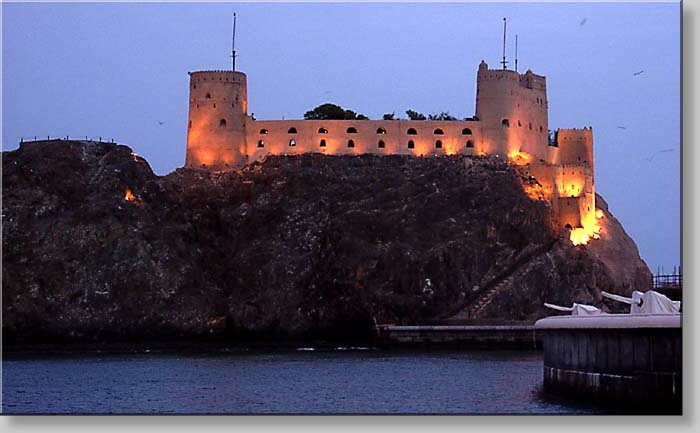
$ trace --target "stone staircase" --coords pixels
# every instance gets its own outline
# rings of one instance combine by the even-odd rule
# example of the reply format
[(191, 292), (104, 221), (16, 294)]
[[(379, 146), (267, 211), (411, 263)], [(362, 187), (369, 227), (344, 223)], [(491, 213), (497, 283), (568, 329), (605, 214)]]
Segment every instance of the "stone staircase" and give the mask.
[(557, 241), (557, 239), (542, 245), (531, 252), (520, 257), (507, 269), (488, 283), (475, 300), (471, 301), (466, 305), (456, 314), (447, 320), (453, 320), (476, 319), (485, 308), (492, 303), (495, 298), (505, 290), (511, 287), (516, 276), (527, 271), (529, 265), (535, 257), (545, 254), (550, 251)]
[(479, 297), (476, 302), (471, 305), (470, 306), (467, 311), (467, 316), (470, 318), (475, 318), (489, 305), (490, 305), (494, 298), (501, 293), (504, 289), (509, 287), (512, 285), (515, 275), (511, 275), (503, 280), (495, 286), (488, 290)]

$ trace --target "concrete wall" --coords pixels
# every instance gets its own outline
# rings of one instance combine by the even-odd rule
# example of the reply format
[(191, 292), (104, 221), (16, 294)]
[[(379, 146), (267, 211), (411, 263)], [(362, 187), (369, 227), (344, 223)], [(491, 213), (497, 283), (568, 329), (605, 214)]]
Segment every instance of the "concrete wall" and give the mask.
[(669, 406), (680, 410), (682, 393), (682, 343), (680, 327), (671, 328), (587, 329), (566, 329), (539, 331), (543, 340), (544, 356), (544, 384), (546, 389), (573, 397), (587, 397), (631, 404), (646, 403), (656, 406)]

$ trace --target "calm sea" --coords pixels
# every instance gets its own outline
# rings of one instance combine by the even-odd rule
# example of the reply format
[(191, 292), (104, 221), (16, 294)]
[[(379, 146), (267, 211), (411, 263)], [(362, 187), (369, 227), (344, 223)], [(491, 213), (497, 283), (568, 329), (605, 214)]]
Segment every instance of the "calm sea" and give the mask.
[(552, 399), (542, 392), (542, 356), (540, 352), (517, 351), (389, 351), (366, 348), (339, 347), (332, 349), (301, 348), (282, 351), (241, 350), (203, 355), (190, 355), (159, 353), (73, 355), (30, 357), (5, 356), (2, 365), (2, 409), (4, 413), (205, 414), (410, 414), (568, 414), (599, 413), (601, 409)]

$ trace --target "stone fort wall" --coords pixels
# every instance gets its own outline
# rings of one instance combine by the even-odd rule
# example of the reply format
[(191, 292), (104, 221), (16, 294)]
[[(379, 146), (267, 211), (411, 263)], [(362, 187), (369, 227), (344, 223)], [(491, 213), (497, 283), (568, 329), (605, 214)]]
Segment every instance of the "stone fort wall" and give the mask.
[(256, 121), (248, 123), (248, 160), (258, 161), (270, 154), (295, 154), (317, 152), (332, 155), (338, 155), (372, 153), (382, 155), (390, 155), (437, 156), (463, 154), (472, 155), (485, 153), (479, 122), (470, 121), (418, 121), (396, 120), (390, 121), (356, 120), (287, 120), (283, 121)]
[(557, 130), (555, 144), (549, 143), (546, 78), (528, 71), (523, 74), (509, 70), (492, 70), (482, 60), (477, 76), (476, 115), (473, 120), (455, 121), (363, 120), (257, 120), (248, 115), (247, 79), (245, 74), (235, 71), (203, 71), (190, 73), (190, 91), (186, 167), (213, 170), (232, 170), (254, 161), (262, 161), (269, 155), (291, 155), (314, 152), (330, 155), (365, 154), (435, 157), (447, 155), (497, 155), (507, 157), (515, 164), (525, 167), (525, 172), (537, 179), (544, 197), (549, 201), (562, 227), (581, 228), (595, 223), (595, 202), (592, 128)]

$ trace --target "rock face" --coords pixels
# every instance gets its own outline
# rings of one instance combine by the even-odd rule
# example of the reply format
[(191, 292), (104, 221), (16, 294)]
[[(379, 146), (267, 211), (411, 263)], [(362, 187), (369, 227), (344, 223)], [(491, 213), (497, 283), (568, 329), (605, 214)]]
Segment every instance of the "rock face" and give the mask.
[(134, 155), (128, 147), (103, 143), (55, 141), (23, 144), (18, 150), (3, 153), (3, 331), (6, 342), (56, 338), (93, 339), (238, 337), (351, 337), (372, 334), (375, 321), (414, 324), (463, 319), (532, 320), (550, 314), (541, 303), (601, 303), (600, 289), (621, 293), (650, 287), (651, 275), (632, 242), (598, 196), (599, 207), (605, 212), (603, 237), (584, 247), (572, 247), (565, 232), (555, 231), (548, 202), (529, 199), (517, 170), (502, 159), (465, 157), (421, 158), (365, 155), (336, 157), (317, 155), (274, 157), (245, 167), (241, 172), (214, 173), (182, 168), (164, 177), (155, 176), (145, 160)]

